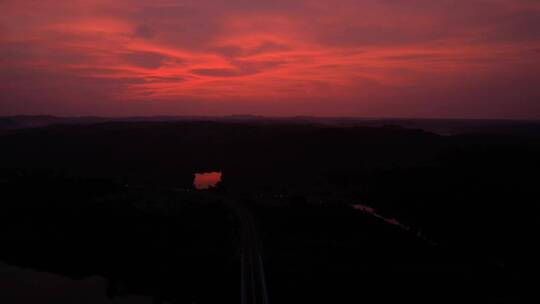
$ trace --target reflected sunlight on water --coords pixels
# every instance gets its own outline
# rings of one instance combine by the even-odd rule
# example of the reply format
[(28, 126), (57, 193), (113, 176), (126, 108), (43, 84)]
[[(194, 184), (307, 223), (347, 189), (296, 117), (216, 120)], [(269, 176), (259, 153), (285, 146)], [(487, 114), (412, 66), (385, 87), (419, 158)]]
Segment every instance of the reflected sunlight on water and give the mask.
[(424, 235), (420, 231), (408, 226), (404, 225), (394, 218), (389, 218), (377, 213), (376, 209), (366, 205), (361, 204), (353, 205), (353, 208), (369, 215), (377, 218), (387, 223), (398, 227), (406, 231), (415, 232), (416, 236), (426, 241), (432, 245), (436, 245), (438, 243), (428, 238)]
[(220, 172), (208, 172), (206, 173), (197, 173), (195, 174), (194, 185), (196, 189), (201, 190), (208, 189), (212, 187), (214, 187), (220, 182), (221, 182), (222, 173)]
[(380, 219), (389, 224), (397, 226), (405, 230), (410, 230), (411, 228), (400, 223), (400, 222), (393, 218), (388, 218), (378, 213), (377, 212), (374, 208), (365, 205), (359, 204), (353, 205), (354, 209), (355, 209), (365, 213), (370, 214), (370, 215)]

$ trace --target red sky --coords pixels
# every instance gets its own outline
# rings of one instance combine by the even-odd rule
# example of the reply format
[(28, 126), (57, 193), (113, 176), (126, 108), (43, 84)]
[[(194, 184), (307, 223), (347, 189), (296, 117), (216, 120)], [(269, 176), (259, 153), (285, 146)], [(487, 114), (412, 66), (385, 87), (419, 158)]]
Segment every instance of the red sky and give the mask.
[(323, 116), (499, 118), (540, 118), (540, 0), (304, 0), (14, 0), (0, 0), (0, 115), (31, 114), (124, 116), (129, 115), (209, 115), (250, 114), (278, 116), (310, 115)]

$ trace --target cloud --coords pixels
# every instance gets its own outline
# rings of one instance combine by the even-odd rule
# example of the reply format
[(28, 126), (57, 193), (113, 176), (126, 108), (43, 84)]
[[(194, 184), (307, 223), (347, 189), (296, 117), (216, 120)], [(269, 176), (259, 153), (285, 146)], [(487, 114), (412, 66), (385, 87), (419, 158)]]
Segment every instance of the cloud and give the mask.
[(283, 64), (283, 62), (277, 61), (255, 61), (235, 60), (230, 63), (235, 67), (231, 68), (224, 68), (194, 69), (190, 72), (199, 75), (205, 76), (224, 77), (236, 77), (252, 75), (265, 72), (277, 67)]
[(217, 68), (215, 69), (195, 69), (191, 70), (191, 73), (193, 73), (197, 75), (207, 76), (226, 77), (236, 77), (246, 75), (250, 74), (237, 69)]
[(143, 24), (142, 25), (138, 25), (135, 30), (134, 35), (136, 37), (147, 39), (151, 39), (155, 37), (156, 35), (156, 31), (150, 26)]
[(406, 54), (387, 56), (383, 58), (384, 60), (395, 61), (399, 61), (428, 62), (437, 62), (452, 61), (456, 61), (451, 57), (445, 54), (425, 53), (416, 53), (412, 54)]
[(230, 58), (251, 56), (263, 54), (284, 52), (292, 50), (292, 47), (288, 45), (272, 41), (264, 41), (252, 47), (244, 47), (240, 45), (230, 45), (220, 46), (213, 49), (217, 53)]
[(161, 67), (167, 63), (167, 61), (173, 61), (177, 63), (182, 62), (178, 59), (174, 59), (158, 53), (148, 52), (133, 52), (121, 55), (122, 58), (130, 64), (135, 66), (144, 68), (149, 69), (156, 69)]
[(185, 77), (177, 76), (156, 76), (152, 77), (153, 76), (145, 78), (145, 82), (150, 83), (178, 83), (182, 82), (187, 80), (186, 79)]
[[(508, 116), (538, 117), (538, 86), (532, 85), (538, 78), (532, 71), (540, 71), (540, 2), (525, 0), (472, 0), (468, 1), (396, 0), (309, 0), (263, 0), (259, 1), (239, 0), (127, 0), (27, 1), (3, 0), (0, 34), (1, 109), (46, 109), (79, 115), (90, 109), (98, 109), (108, 116), (142, 100), (150, 100), (164, 110), (184, 108), (163, 105), (189, 102), (193, 111), (227, 112), (244, 108), (262, 112), (254, 114), (282, 113), (339, 114), (389, 116), (431, 115), (454, 116), (490, 111), (491, 115), (505, 116), (489, 107), (487, 99), (508, 111)], [(486, 84), (505, 88), (504, 92), (489, 88)], [(520, 107), (509, 106), (519, 98)]]

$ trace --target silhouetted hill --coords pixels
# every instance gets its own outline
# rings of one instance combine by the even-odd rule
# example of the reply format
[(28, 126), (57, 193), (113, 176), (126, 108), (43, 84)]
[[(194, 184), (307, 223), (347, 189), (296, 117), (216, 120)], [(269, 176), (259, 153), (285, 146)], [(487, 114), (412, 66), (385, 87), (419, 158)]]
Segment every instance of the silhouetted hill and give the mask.
[(300, 116), (294, 117), (268, 117), (252, 115), (231, 115), (229, 116), (146, 116), (122, 117), (94, 117), (90, 116), (78, 117), (32, 116), (8, 116), (0, 117), (0, 131), (4, 130), (42, 127), (57, 124), (90, 124), (112, 122), (213, 122), (236, 123), (264, 124), (319, 125), (330, 127), (370, 127), (397, 126), (409, 129), (420, 129), (442, 135), (474, 134), (503, 134), (533, 137), (540, 137), (540, 121), (526, 120), (495, 120), (467, 119), (434, 119), (412, 118), (383, 118), (323, 117)]
[[(81, 124), (55, 124), (44, 127), (6, 130), (0, 137), (0, 187), (6, 198), (0, 208), (10, 217), (4, 221), (3, 243), (12, 245), (0, 257), (17, 263), (73, 275), (88, 275), (91, 268), (130, 287), (131, 292), (176, 298), (174, 282), (181, 280), (191, 289), (180, 294), (212, 302), (217, 298), (204, 293), (204, 274), (209, 275), (217, 268), (215, 280), (237, 276), (238, 254), (235, 250), (238, 234), (234, 215), (224, 202), (240, 202), (249, 208), (257, 220), (265, 252), (269, 278), (274, 297), (281, 303), (297, 303), (303, 299), (311, 303), (329, 303), (332, 299), (409, 300), (422, 303), (452, 303), (464, 297), (479, 301), (513, 303), (519, 300), (529, 281), (525, 278), (538, 270), (535, 228), (538, 222), (540, 193), (535, 176), (540, 170), (540, 142), (534, 125), (519, 124), (517, 132), (506, 132), (513, 124), (486, 132), (443, 135), (388, 123), (375, 127), (333, 123), (247, 120), (235, 121), (115, 121)], [(199, 192), (192, 187), (194, 172), (222, 171), (222, 181), (216, 189)], [(80, 260), (96, 255), (95, 264), (85, 265), (61, 258), (74, 247)], [(41, 259), (28, 254), (36, 250), (35, 244), (54, 244)], [(224, 293), (237, 287), (231, 280), (221, 289)], [(353, 209), (356, 204), (366, 205), (371, 214)], [(177, 255), (192, 258), (193, 264), (174, 259)], [(361, 295), (355, 294), (358, 285), (368, 288)], [(132, 271), (130, 267), (140, 262), (140, 272)], [(155, 271), (156, 263), (168, 271)], [(101, 223), (100, 228), (90, 228), (93, 222)], [(390, 289), (399, 293), (379, 295)], [(144, 247), (139, 241), (157, 247)]]

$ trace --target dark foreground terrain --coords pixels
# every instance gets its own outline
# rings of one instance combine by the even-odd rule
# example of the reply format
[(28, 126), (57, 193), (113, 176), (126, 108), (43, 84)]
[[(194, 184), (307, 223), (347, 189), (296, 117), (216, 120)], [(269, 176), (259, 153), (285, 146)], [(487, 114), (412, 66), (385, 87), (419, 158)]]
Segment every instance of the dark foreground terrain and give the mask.
[[(0, 303), (387, 303), (398, 302), (433, 303), (529, 303), (539, 268), (537, 242), (540, 158), (540, 136), (538, 123), (457, 122), (425, 121), (402, 123), (409, 128), (372, 122), (295, 120), (272, 121), (238, 118), (223, 120), (157, 121), (63, 121), (25, 125), (13, 118), (0, 129), (0, 244)], [(192, 185), (195, 172), (221, 172), (221, 182), (207, 190), (198, 190)]]

